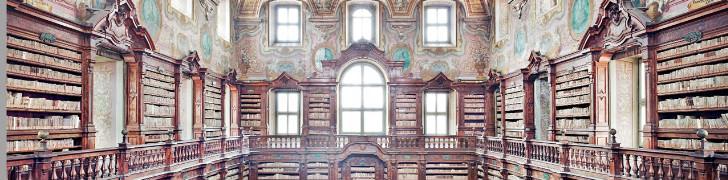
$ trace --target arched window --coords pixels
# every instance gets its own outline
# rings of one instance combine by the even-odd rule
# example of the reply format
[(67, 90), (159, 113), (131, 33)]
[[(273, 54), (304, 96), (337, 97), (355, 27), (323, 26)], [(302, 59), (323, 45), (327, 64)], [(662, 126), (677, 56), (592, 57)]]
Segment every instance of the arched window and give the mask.
[(380, 70), (375, 66), (369, 63), (355, 63), (346, 68), (341, 75), (340, 84), (340, 118), (339, 129), (342, 134), (385, 134), (385, 91), (386, 89), (384, 76)]
[(378, 6), (376, 1), (356, 0), (358, 1), (350, 1), (347, 6), (347, 20), (346, 29), (347, 43), (350, 44), (354, 42), (363, 41), (372, 43), (376, 45), (378, 42), (377, 38), (378, 36), (378, 16)]

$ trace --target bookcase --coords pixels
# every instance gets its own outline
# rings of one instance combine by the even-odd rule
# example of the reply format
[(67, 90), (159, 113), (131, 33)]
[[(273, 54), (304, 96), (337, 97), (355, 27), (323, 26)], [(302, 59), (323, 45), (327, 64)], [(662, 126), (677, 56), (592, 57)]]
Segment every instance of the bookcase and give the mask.
[(141, 72), (142, 96), (143, 109), (141, 113), (143, 117), (141, 125), (141, 131), (143, 143), (151, 143), (164, 141), (171, 138), (169, 132), (177, 129), (177, 99), (179, 79), (177, 79), (178, 65), (171, 62), (171, 58), (166, 61), (160, 58), (150, 58), (155, 56), (151, 56), (143, 59)]
[(551, 64), (552, 73), (550, 73), (553, 102), (551, 107), (555, 107), (553, 111), (553, 134), (554, 140), (581, 143), (593, 143), (594, 124), (592, 118), (592, 74), (592, 62), (587, 58), (575, 58), (557, 63)]
[(288, 180), (298, 180), (300, 172), (300, 167), (299, 163), (293, 162), (262, 162), (257, 165), (257, 179), (267, 179)]
[(390, 100), (389, 105), (390, 109), (390, 134), (395, 135), (420, 135), (424, 134), (422, 115), (423, 111), (422, 107), (423, 101), (423, 87), (424, 83), (420, 80), (406, 79), (398, 79), (390, 84)]
[[(660, 37), (666, 37), (655, 43), (658, 45), (650, 52), (655, 61), (650, 61), (650, 65), (654, 67), (654, 73), (651, 79), (654, 86), (650, 94), (654, 100), (653, 106), (656, 110), (653, 115), (653, 124), (654, 130), (650, 132), (654, 137), (647, 140), (647, 146), (653, 148), (688, 151), (700, 149), (700, 141), (695, 134), (697, 129), (705, 129), (710, 133), (705, 144), (705, 149), (723, 153), (728, 152), (728, 131), (724, 131), (728, 126), (728, 27), (724, 23), (712, 24), (706, 27), (692, 22), (681, 26), (692, 27), (700, 26), (702, 31), (689, 32), (695, 34), (701, 34), (701, 38), (693, 39), (669, 37), (665, 32), (658, 33)], [(706, 21), (720, 21), (718, 16), (726, 12), (706, 17)], [(670, 31), (674, 27), (668, 27), (665, 31)]]
[(458, 105), (461, 109), (461, 113), (459, 113), (459, 135), (470, 136), (478, 136), (484, 134), (486, 120), (485, 119), (486, 115), (485, 106), (485, 89), (481, 82), (460, 82), (456, 84), (458, 92)]
[(223, 123), (223, 105), (222, 107), (224, 93), (223, 92), (224, 87), (221, 78), (211, 75), (207, 75), (205, 80), (204, 95), (204, 120), (203, 120), (206, 137), (218, 137), (222, 136), (224, 131), (222, 131)]
[(428, 162), (425, 169), (426, 179), (431, 179), (466, 180), (469, 178), (469, 167), (467, 163), (456, 163), (452, 162), (448, 163), (442, 162), (443, 163)]
[(306, 164), (306, 179), (311, 180), (328, 180), (329, 178), (329, 165), (328, 161), (311, 161)]
[(503, 113), (502, 117), (504, 132), (504, 137), (521, 138), (524, 134), (524, 104), (523, 106), (524, 99), (523, 82), (521, 74), (511, 74), (510, 76), (503, 78), (501, 84), (501, 89), (503, 89), (503, 101), (502, 99)]
[(240, 115), (240, 127), (244, 134), (253, 135), (260, 135), (267, 134), (267, 99), (268, 99), (267, 95), (269, 83), (264, 82), (244, 82), (239, 85), (240, 101), (239, 99)]
[(382, 161), (375, 157), (369, 156), (351, 156), (343, 162), (342, 176), (344, 180), (368, 180), (383, 179), (388, 176), (386, 170)]
[(495, 112), (495, 124), (496, 128), (495, 132), (495, 136), (504, 136), (505, 131), (505, 125), (503, 120), (504, 116), (503, 117), (504, 112), (503, 101), (503, 93), (501, 90), (500, 85), (496, 85), (498, 86), (494, 88), (494, 107), (493, 111)]
[(400, 163), (396, 163), (397, 168), (396, 166), (397, 173), (396, 171), (397, 176), (397, 180), (418, 180), (419, 178), (419, 164), (415, 162), (398, 162)]
[(328, 88), (314, 88), (306, 91), (307, 93), (303, 95), (304, 97), (304, 104), (306, 104), (308, 108), (304, 110), (306, 115), (304, 125), (306, 126), (305, 130), (306, 130), (305, 134), (316, 135), (328, 135), (336, 133), (335, 122), (332, 122), (333, 118), (335, 115), (335, 111), (334, 107), (336, 107), (334, 99), (336, 95), (334, 91), (332, 91)]
[[(53, 19), (58, 17), (43, 13), (33, 15), (11, 9), (9, 4), (7, 13), (8, 23), (7, 46), (7, 87), (6, 97), (7, 117), (7, 154), (28, 154), (40, 148), (38, 135), (40, 131), (48, 133), (48, 148), (54, 151), (75, 150), (93, 148), (93, 136), (89, 137), (90, 132), (86, 129), (94, 127), (88, 116), (89, 109), (88, 104), (90, 100), (88, 95), (92, 85), (88, 79), (92, 75), (89, 69), (88, 52), (83, 50), (85, 46), (81, 33), (61, 25), (50, 22), (35, 22), (34, 18), (46, 18)], [(27, 23), (33, 21), (36, 26), (28, 26)]]

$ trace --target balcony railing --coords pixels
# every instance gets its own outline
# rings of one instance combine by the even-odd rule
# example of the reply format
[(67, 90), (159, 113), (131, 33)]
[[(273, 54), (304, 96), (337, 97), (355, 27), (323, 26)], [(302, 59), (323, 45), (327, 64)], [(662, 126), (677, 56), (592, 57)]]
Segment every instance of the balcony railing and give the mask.
[(249, 153), (247, 137), (221, 137), (223, 138), (205, 139), (173, 142), (169, 141), (160, 143), (139, 145), (128, 145), (125, 138), (124, 142), (119, 144), (119, 147), (54, 153), (46, 150), (40, 150), (31, 155), (9, 156), (7, 163), (7, 171), (9, 179), (116, 179), (123, 177), (134, 179), (166, 172), (183, 167), (188, 164), (198, 164), (202, 162), (211, 161), (221, 158), (227, 158), (242, 155)]
[[(192, 164), (198, 164), (206, 161), (247, 154), (252, 151), (263, 153), (274, 153), (284, 151), (311, 151), (322, 150), (333, 151), (342, 150), (353, 144), (367, 144), (379, 146), (385, 151), (412, 152), (469, 152), (487, 159), (515, 164), (527, 164), (561, 174), (600, 179), (725, 179), (727, 175), (728, 155), (714, 154), (709, 151), (684, 152), (620, 147), (618, 143), (611, 143), (607, 146), (495, 137), (457, 136), (363, 136), (341, 135), (309, 135), (307, 136), (266, 136), (232, 137), (174, 142), (170, 141), (161, 143), (140, 145), (129, 145), (121, 142), (120, 147), (55, 153), (40, 151), (32, 155), (10, 156), (8, 162), (7, 169), (10, 179), (112, 179), (120, 177), (141, 178), (150, 174), (159, 174)], [(482, 163), (487, 167), (499, 169), (501, 164)]]

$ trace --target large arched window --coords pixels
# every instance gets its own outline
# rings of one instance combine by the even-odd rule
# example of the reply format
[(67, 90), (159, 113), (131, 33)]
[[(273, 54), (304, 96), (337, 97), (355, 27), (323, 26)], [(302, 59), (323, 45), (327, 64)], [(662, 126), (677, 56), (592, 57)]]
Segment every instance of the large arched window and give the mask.
[(385, 96), (386, 84), (383, 74), (377, 67), (369, 63), (354, 63), (346, 68), (341, 75), (340, 84), (340, 118), (339, 129), (342, 134), (385, 134)]

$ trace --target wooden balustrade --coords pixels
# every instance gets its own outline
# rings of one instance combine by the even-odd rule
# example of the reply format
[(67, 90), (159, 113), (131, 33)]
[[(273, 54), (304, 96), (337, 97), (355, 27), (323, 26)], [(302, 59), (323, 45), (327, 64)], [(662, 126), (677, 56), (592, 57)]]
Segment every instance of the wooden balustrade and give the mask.
[(241, 137), (226, 137), (214, 139), (184, 141), (174, 142), (170, 141), (152, 144), (136, 145), (131, 146), (125, 143), (120, 143), (120, 147), (52, 153), (48, 150), (38, 150), (35, 154), (29, 155), (8, 156), (7, 167), (8, 179), (115, 179), (121, 177), (135, 177), (135, 175), (147, 175), (154, 172), (164, 172), (183, 163), (214, 160), (209, 156), (220, 155), (239, 156), (249, 153), (247, 138)]

